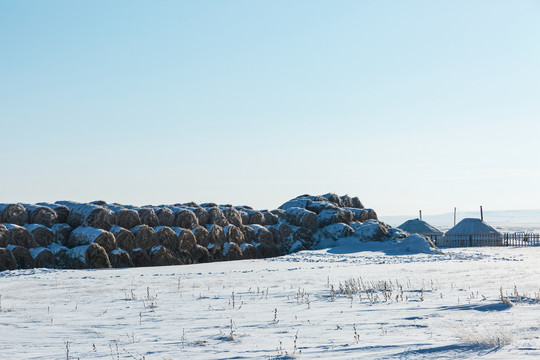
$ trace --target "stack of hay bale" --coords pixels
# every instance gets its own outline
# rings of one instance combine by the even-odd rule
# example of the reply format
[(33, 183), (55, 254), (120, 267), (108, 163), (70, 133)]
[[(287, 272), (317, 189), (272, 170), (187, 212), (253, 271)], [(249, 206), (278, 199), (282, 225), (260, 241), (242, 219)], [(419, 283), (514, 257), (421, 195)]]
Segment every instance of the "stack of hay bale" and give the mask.
[(377, 214), (372, 209), (365, 209), (358, 198), (327, 194), (320, 196), (302, 195), (283, 204), (279, 209), (258, 211), (248, 206), (219, 205), (212, 203), (198, 204), (194, 203), (138, 207), (100, 201), (89, 203), (80, 203), (69, 201), (58, 201), (54, 203), (22, 204), (0, 204), (0, 271), (18, 268), (47, 267), (62, 268), (96, 268), (175, 265), (217, 261), (272, 257), (310, 248), (322, 238), (340, 238), (353, 235), (362, 237), (366, 240), (381, 240), (389, 235), (389, 227), (377, 221)]

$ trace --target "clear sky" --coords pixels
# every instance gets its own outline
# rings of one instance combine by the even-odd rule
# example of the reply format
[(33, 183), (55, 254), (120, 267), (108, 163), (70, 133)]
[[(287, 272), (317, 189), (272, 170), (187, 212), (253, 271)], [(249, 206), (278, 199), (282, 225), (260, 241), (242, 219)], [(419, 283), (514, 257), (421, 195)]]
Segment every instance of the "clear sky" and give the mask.
[(79, 201), (102, 200), (140, 205), (191, 201), (246, 204), (259, 208), (273, 208), (298, 194), (335, 192), (360, 197), (364, 204), (385, 215), (451, 212), (454, 206), (467, 211), (482, 205), (488, 210), (540, 208), (540, 1), (95, 1), (0, 1), (0, 202), (34, 202), (67, 199)]

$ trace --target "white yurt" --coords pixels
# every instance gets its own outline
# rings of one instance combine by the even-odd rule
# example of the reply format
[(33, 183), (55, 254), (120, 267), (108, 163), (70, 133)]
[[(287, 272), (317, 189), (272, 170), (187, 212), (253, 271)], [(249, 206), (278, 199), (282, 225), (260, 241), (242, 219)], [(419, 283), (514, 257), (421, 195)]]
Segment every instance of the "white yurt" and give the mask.
[(414, 219), (408, 220), (402, 224), (397, 227), (411, 234), (417, 234), (429, 237), (433, 241), (436, 243), (439, 238), (443, 236), (443, 232), (426, 222), (422, 220), (417, 218), (418, 219)]
[(445, 243), (450, 242), (449, 246), (497, 246), (502, 245), (503, 235), (481, 219), (475, 218), (465, 218), (452, 228), (445, 233)]

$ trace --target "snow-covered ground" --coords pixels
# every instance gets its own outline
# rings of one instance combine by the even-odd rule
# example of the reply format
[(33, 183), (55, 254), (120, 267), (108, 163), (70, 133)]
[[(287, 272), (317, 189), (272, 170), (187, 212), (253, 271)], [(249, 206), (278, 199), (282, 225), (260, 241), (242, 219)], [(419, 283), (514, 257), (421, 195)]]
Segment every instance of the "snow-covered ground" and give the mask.
[(344, 358), (540, 358), (540, 291), (539, 270), (540, 248), (477, 248), (445, 250), (444, 254), (423, 253), (413, 254), (408, 246), (394, 247), (383, 244), (341, 241), (335, 248), (307, 251), (267, 260), (237, 261), (167, 267), (94, 270), (23, 270), (0, 273), (0, 348), (4, 359), (161, 359)]

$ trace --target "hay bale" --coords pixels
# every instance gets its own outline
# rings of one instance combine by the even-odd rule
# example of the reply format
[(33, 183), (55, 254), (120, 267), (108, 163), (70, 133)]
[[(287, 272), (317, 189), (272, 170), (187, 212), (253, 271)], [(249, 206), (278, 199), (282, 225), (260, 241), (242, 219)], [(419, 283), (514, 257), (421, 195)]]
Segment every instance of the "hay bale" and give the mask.
[(242, 224), (247, 225), (249, 224), (249, 214), (243, 209), (239, 209), (241, 210), (237, 210), (241, 218), (242, 222)]
[(92, 204), (82, 204), (67, 202), (63, 202), (60, 204), (67, 206), (70, 210), (69, 217), (68, 215), (67, 223), (74, 228), (82, 226), (92, 227), (107, 230), (115, 223), (115, 215), (110, 209)]
[(154, 211), (159, 220), (160, 227), (161, 226), (165, 226), (169, 227), (174, 226), (175, 222), (175, 216), (172, 210), (168, 208), (164, 207), (159, 207), (161, 208), (155, 208)]
[(216, 206), (217, 207), (213, 207), (207, 208), (207, 211), (210, 217), (210, 222), (221, 227), (227, 226), (229, 224), (226, 218), (221, 210)]
[(152, 265), (153, 266), (162, 266), (179, 265), (180, 263), (171, 251), (162, 245), (159, 245), (152, 248), (149, 253)]
[(0, 248), (4, 248), (7, 246), (12, 243), (11, 240), (11, 235), (7, 228), (2, 224), (0, 224)]
[(204, 203), (199, 205), (204, 208), (217, 207), (217, 204), (215, 203)]
[(196, 238), (192, 231), (188, 229), (179, 227), (172, 227), (171, 229), (175, 232), (177, 236), (180, 243), (179, 247), (180, 249), (181, 250), (189, 252), (190, 251), (196, 246), (197, 242)]
[(283, 239), (288, 237), (293, 234), (293, 229), (288, 224), (283, 222), (277, 225), (280, 235), (280, 239)]
[(115, 212), (116, 218), (116, 225), (124, 228), (129, 229), (141, 224), (141, 221), (138, 212), (132, 209), (121, 209)]
[(222, 247), (214, 244), (210, 244), (207, 249), (208, 249), (209, 252), (211, 257), (211, 261), (214, 262), (224, 261), (225, 259), (222, 252)]
[(100, 206), (108, 205), (107, 204), (107, 202), (103, 200), (96, 200), (89, 203), (90, 204)]
[(46, 226), (39, 224), (26, 224), (25, 227), (32, 235), (37, 244), (42, 247), (46, 247), (50, 245), (54, 242), (54, 232)]
[(55, 211), (50, 208), (46, 206), (35, 205), (25, 204), (20, 204), (24, 206), (27, 212), (28, 220), (26, 221), (30, 224), (40, 224), (50, 228), (51, 227), (58, 222), (57, 216)]
[(50, 203), (42, 202), (35, 204), (39, 206), (44, 206), (49, 208), (55, 212), (56, 216), (56, 223), (66, 223), (69, 215), (69, 208), (63, 205)]
[(0, 247), (0, 271), (10, 270), (14, 270), (17, 268), (17, 264), (16, 260), (14, 256), (10, 250), (4, 247)]
[(277, 225), (279, 221), (279, 220), (278, 216), (274, 214), (267, 210), (264, 210), (260, 212), (263, 214), (264, 218), (264, 224), (262, 225)]
[(247, 243), (243, 243), (240, 247), (242, 251), (243, 260), (244, 259), (256, 259), (260, 257), (260, 256), (256, 247), (251, 244)]
[(73, 228), (69, 225), (65, 223), (59, 223), (52, 226), (51, 230), (54, 234), (54, 238), (53, 242), (59, 244), (66, 246), (67, 243), (70, 235), (73, 230)]
[(319, 220), (317, 214), (311, 211), (301, 208), (296, 207), (292, 207), (287, 209), (284, 215), (288, 222), (295, 226), (303, 227), (309, 229), (314, 232), (319, 228)]
[(319, 242), (329, 240), (335, 241), (342, 238), (348, 237), (354, 235), (355, 229), (344, 223), (335, 223), (337, 224), (332, 224), (318, 230), (314, 235), (315, 241)]
[(245, 242), (243, 232), (236, 226), (231, 224), (224, 227), (223, 229), (225, 236), (226, 241), (228, 242), (232, 242), (237, 244), (240, 245)]
[(140, 248), (136, 248), (129, 252), (133, 263), (135, 267), (145, 267), (152, 266), (151, 260), (147, 252), (143, 249)]
[(262, 243), (258, 243), (254, 246), (258, 249), (257, 250), (260, 258), (269, 258), (276, 257), (281, 255), (281, 253), (278, 247), (274, 245), (270, 245)]
[(242, 222), (242, 218), (239, 212), (233, 207), (226, 207), (222, 209), (223, 214), (228, 222), (233, 225), (237, 227), (241, 227), (243, 223)]
[(309, 205), (312, 201), (313, 197), (309, 195), (301, 195), (297, 197), (286, 202), (280, 206), (279, 205), (279, 209), (287, 210), (288, 209), (293, 207), (304, 208)]
[(42, 247), (34, 248), (29, 250), (30, 253), (34, 260), (34, 266), (37, 268), (55, 268), (56, 264), (55, 258), (53, 254), (48, 248)]
[(278, 246), (281, 241), (281, 236), (279, 231), (277, 227), (273, 226), (265, 226), (265, 227), (272, 235), (273, 241), (273, 245), (274, 245)]
[(353, 235), (358, 238), (362, 241), (384, 241), (388, 234), (386, 227), (381, 223), (374, 219), (370, 219), (365, 221), (361, 226), (357, 227)]
[(322, 201), (314, 201), (309, 204), (305, 209), (314, 212), (315, 214), (319, 214), (321, 212), (325, 210), (336, 210), (340, 208), (336, 205), (326, 200)]
[(22, 226), (27, 222), (27, 214), (26, 210), (22, 205), (18, 204), (10, 204), (0, 203), (0, 223), (9, 223), (17, 225)]
[(181, 242), (179, 237), (174, 230), (167, 226), (161, 226), (153, 228), (156, 234), (159, 244), (166, 247), (174, 252), (181, 250)]
[(359, 209), (363, 209), (364, 207), (359, 198), (358, 197), (354, 197), (351, 199), (352, 205), (351, 203), (351, 207)]
[(378, 218), (376, 212), (372, 209), (366, 209), (368, 214), (367, 215), (368, 220), (378, 220)]
[(152, 227), (145, 225), (139, 225), (129, 230), (134, 234), (136, 247), (141, 248), (146, 251), (148, 251), (154, 247), (159, 245), (156, 235)]
[(343, 208), (351, 212), (353, 216), (353, 221), (358, 222), (363, 222), (367, 220), (368, 220), (368, 211), (365, 209), (360, 209), (349, 207), (345, 208)]
[(198, 220), (195, 214), (191, 211), (187, 209), (183, 208), (174, 208), (173, 211), (175, 217), (174, 220), (174, 226), (183, 228), (191, 230), (192, 229), (199, 225)]
[(18, 270), (19, 269), (29, 269), (34, 268), (35, 264), (34, 265), (34, 260), (29, 250), (22, 246), (12, 245), (8, 245), (6, 248), (10, 250), (16, 260)]
[(343, 208), (337, 208), (335, 209), (326, 209), (322, 211), (317, 215), (319, 223), (319, 227), (322, 228), (329, 225), (337, 223), (343, 223), (348, 224), (354, 220), (354, 215), (350, 210)]
[(193, 259), (194, 264), (195, 263), (206, 263), (210, 261), (211, 257), (210, 253), (206, 247), (200, 245), (196, 245), (191, 251), (190, 253)]
[(207, 225), (206, 229), (208, 230), (210, 237), (210, 239), (211, 243), (220, 248), (221, 248), (226, 241), (224, 232), (222, 227), (216, 224), (211, 224), (213, 225)]
[(28, 249), (30, 248), (39, 247), (38, 243), (34, 239), (31, 233), (24, 227), (13, 224), (3, 224), (10, 233), (11, 237), (10, 244), (15, 245), (21, 246)]
[(79, 269), (83, 269), (87, 268), (91, 269), (106, 268), (111, 268), (111, 264), (109, 258), (105, 249), (96, 243), (92, 243), (87, 245), (78, 246), (68, 250), (65, 253), (65, 263), (67, 268)]
[(351, 197), (346, 194), (340, 197), (341, 203), (343, 207), (352, 207), (353, 204), (352, 199)]
[(143, 224), (152, 227), (159, 226), (160, 224), (159, 219), (152, 208), (140, 208), (136, 210), (138, 212), (141, 224)]
[(245, 225), (240, 228), (244, 235), (244, 241), (250, 243), (254, 242), (256, 239), (255, 233), (253, 229), (248, 225)]
[(110, 263), (113, 268), (125, 268), (134, 267), (133, 261), (132, 260), (128, 252), (122, 249), (115, 249), (108, 254)]
[(116, 242), (118, 248), (128, 251), (132, 250), (137, 246), (136, 243), (135, 237), (132, 232), (120, 226), (115, 225), (111, 227), (110, 232), (114, 235)]
[(96, 228), (85, 226), (79, 226), (72, 231), (68, 240), (67, 244), (66, 244), (68, 248), (72, 248), (80, 246), (87, 245), (94, 243), (98, 244), (105, 249), (106, 252), (110, 252), (118, 247), (114, 236), (111, 232)]
[(211, 242), (210, 237), (210, 235), (208, 231), (205, 227), (201, 226), (196, 226), (192, 231), (195, 236), (197, 244), (198, 244), (206, 248)]
[(341, 201), (341, 199), (337, 194), (331, 193), (326, 193), (328, 194), (320, 195), (324, 198), (333, 203), (339, 207), (342, 207), (343, 205)]
[(67, 268), (66, 257), (66, 253), (69, 249), (66, 247), (56, 243), (52, 243), (48, 248), (51, 252), (53, 254), (54, 258), (55, 267), (58, 268), (62, 269)]
[(255, 235), (255, 242), (259, 243), (263, 243), (269, 245), (269, 246), (274, 244), (272, 233), (264, 227), (263, 226), (254, 224), (255, 225), (249, 225), (250, 228), (252, 228)]
[(196, 207), (191, 210), (196, 216), (198, 221), (199, 226), (204, 226), (210, 223), (212, 221), (211, 220), (210, 216), (205, 208), (201, 207)]
[(230, 242), (227, 242), (223, 245), (222, 252), (225, 260), (229, 261), (234, 260), (241, 260), (243, 255), (242, 256), (242, 251), (238, 244)]
[(190, 251), (180, 250), (178, 251), (173, 253), (176, 258), (179, 262), (180, 265), (186, 265), (193, 264), (194, 260), (191, 252), (195, 249), (195, 247)]

